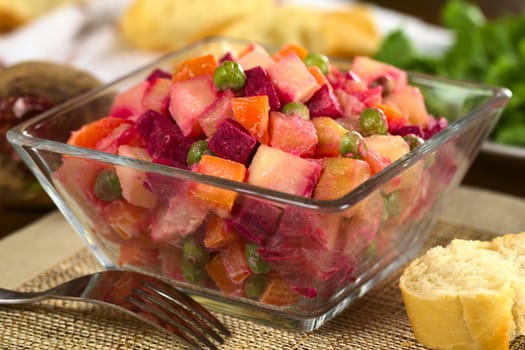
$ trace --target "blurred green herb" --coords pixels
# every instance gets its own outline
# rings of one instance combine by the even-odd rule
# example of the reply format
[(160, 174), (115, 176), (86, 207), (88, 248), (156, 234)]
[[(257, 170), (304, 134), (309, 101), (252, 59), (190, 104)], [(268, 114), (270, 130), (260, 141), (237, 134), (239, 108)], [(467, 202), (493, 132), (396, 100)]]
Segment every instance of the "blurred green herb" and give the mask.
[(442, 55), (431, 56), (418, 52), (406, 34), (401, 30), (392, 31), (384, 40), (376, 58), (407, 70), (423, 72), (452, 78), (476, 81), (509, 88), (513, 93), (513, 97), (505, 109), (492, 137), (497, 143), (525, 146), (525, 12), (518, 14), (510, 14), (488, 21), (477, 5), (463, 0), (448, 0), (441, 12), (441, 22), (443, 26), (452, 30), (454, 34), (453, 44)]

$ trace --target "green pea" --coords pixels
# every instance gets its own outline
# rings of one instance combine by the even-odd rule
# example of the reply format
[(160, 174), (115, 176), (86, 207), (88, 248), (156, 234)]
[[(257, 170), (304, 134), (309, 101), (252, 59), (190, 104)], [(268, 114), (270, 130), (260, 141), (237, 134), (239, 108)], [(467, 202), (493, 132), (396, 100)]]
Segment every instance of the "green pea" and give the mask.
[(244, 291), (245, 295), (249, 298), (258, 298), (263, 292), (266, 286), (267, 282), (267, 276), (262, 274), (256, 274), (254, 275), (250, 275), (245, 281), (244, 287)]
[(365, 259), (368, 260), (373, 259), (377, 257), (377, 240), (375, 239), (372, 241), (371, 241), (364, 253)]
[(193, 283), (202, 283), (207, 279), (208, 275), (203, 266), (197, 266), (187, 261), (183, 260), (181, 265), (182, 269), (182, 275), (184, 279), (188, 282)]
[(94, 193), (96, 197), (104, 201), (112, 201), (118, 199), (122, 197), (122, 192), (119, 179), (114, 168), (106, 168), (99, 172), (95, 181), (94, 188)]
[(382, 97), (390, 95), (394, 87), (394, 81), (390, 76), (386, 75), (387, 76), (381, 76), (379, 77), (371, 83), (370, 82), (370, 87), (382, 86)]
[(287, 115), (297, 115), (306, 120), (310, 120), (310, 113), (308, 108), (305, 104), (298, 102), (292, 102), (288, 103), (282, 107), (281, 112)]
[(411, 150), (424, 143), (424, 140), (420, 137), (414, 134), (408, 134), (402, 137), (407, 142), (410, 147)]
[(316, 66), (321, 70), (323, 74), (328, 74), (330, 69), (330, 65), (328, 57), (322, 54), (314, 53), (309, 53), (303, 60), (306, 66)]
[(360, 130), (363, 136), (370, 136), (375, 134), (382, 135), (387, 134), (388, 128), (387, 122), (386, 118), (384, 114), (380, 109), (376, 108), (365, 108), (361, 113), (359, 118), (359, 122)]
[(401, 205), (400, 196), (398, 191), (393, 191), (393, 192), (386, 194), (387, 193), (382, 193), (383, 200), (384, 204), (385, 218), (386, 219), (398, 216), (400, 213), (400, 209)]
[(251, 270), (256, 274), (265, 273), (269, 272), (271, 268), (268, 263), (261, 258), (258, 252), (258, 248), (257, 244), (252, 243), (248, 243), (245, 248), (245, 258), (248, 265)]
[(204, 246), (200, 244), (195, 236), (190, 236), (183, 242), (183, 260), (191, 264), (198, 266), (202, 266), (209, 261), (209, 253)]
[(239, 91), (245, 86), (246, 76), (242, 67), (240, 64), (234, 61), (226, 60), (214, 70), (213, 79), (215, 85), (219, 90), (223, 91), (229, 89), (233, 91)]
[(362, 136), (359, 132), (355, 131), (350, 131), (341, 137), (339, 144), (339, 151), (341, 155), (346, 157), (358, 159), (363, 156), (363, 151), (366, 150), (366, 145)]
[(199, 162), (203, 155), (207, 154), (212, 156), (213, 152), (209, 150), (207, 141), (203, 140), (199, 140), (197, 141), (196, 141), (191, 145), (187, 155), (187, 164), (190, 165), (194, 164)]

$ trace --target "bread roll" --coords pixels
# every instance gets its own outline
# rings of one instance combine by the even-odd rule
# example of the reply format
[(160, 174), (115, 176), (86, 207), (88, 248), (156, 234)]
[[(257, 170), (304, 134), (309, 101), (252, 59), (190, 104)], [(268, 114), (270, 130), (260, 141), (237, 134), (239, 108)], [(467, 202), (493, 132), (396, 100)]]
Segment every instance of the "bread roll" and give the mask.
[(236, 19), (248, 16), (252, 17), (256, 13), (264, 18), (268, 12), (272, 11), (275, 4), (275, 0), (190, 0), (135, 0), (125, 12), (120, 22), (121, 33), (128, 42), (140, 48), (158, 50), (167, 50), (176, 49), (186, 44), (190, 41), (198, 39), (208, 34), (216, 32), (221, 28)]
[(0, 33), (10, 30), (58, 6), (73, 1), (71, 0), (0, 0)]
[(400, 288), (407, 313), (416, 339), (425, 346), (436, 349), (469, 349), (490, 350), (509, 349), (510, 341), (517, 336), (525, 334), (525, 232), (520, 234), (510, 234), (499, 237), (490, 242), (462, 240), (454, 240), (446, 247), (439, 246), (429, 250), (422, 256), (409, 264), (400, 279)]
[(334, 9), (301, 5), (284, 5), (272, 0), (198, 0), (194, 1), (170, 0), (136, 0), (125, 13), (121, 20), (121, 31), (124, 38), (135, 47), (151, 50), (168, 50), (175, 49), (207, 36), (221, 36), (244, 39), (275, 47), (291, 43), (300, 45), (312, 51), (335, 56), (372, 55), (380, 46), (380, 34), (369, 7), (364, 5), (340, 6)]

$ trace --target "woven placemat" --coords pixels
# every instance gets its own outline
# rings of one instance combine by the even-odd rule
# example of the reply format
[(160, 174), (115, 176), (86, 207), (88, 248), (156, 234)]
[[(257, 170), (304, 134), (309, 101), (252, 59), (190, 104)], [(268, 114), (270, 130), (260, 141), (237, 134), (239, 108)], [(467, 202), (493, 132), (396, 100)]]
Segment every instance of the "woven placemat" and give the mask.
[[(23, 349), (105, 349), (109, 350), (126, 349), (180, 349), (182, 345), (163, 333), (141, 323), (131, 317), (110, 309), (89, 304), (66, 301), (49, 301), (29, 306), (0, 306), (0, 349), (6, 350)], [(217, 315), (234, 334), (220, 349), (235, 349), (318, 350), (331, 349), (335, 350), (352, 349), (425, 349), (414, 340), (397, 285), (402, 267), (339, 315), (317, 330), (309, 333), (296, 333), (280, 330), (221, 314)], [(31, 290), (48, 288), (77, 276), (100, 270), (100, 266), (88, 250), (81, 250), (18, 289)], [(438, 244), (445, 245), (453, 238), (480, 239), (485, 240), (493, 238), (493, 234), (440, 221), (433, 230), (433, 234), (425, 249)], [(525, 337), (520, 337), (513, 342), (511, 350), (525, 350)]]

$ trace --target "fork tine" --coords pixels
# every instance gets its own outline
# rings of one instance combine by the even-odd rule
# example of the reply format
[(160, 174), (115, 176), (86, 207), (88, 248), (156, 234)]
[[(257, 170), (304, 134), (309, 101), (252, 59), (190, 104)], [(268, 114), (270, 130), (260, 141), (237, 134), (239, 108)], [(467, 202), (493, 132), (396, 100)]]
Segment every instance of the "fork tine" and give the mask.
[[(142, 319), (147, 323), (166, 332), (170, 333), (176, 337), (179, 340), (191, 348), (196, 350), (200, 350), (202, 349), (192, 338), (188, 337), (185, 333), (181, 331), (179, 327), (172, 327), (168, 329), (160, 324), (154, 322), (148, 319)], [(126, 300), (141, 310), (153, 316), (157, 319), (162, 318), (157, 316), (157, 312), (150, 306), (144, 302), (138, 300), (132, 297), (127, 297)]]
[[(224, 339), (209, 325), (205, 321), (200, 318), (198, 314), (192, 312), (183, 305), (176, 303), (170, 298), (165, 298), (165, 293), (161, 293), (150, 285), (145, 284), (140, 291), (144, 293), (149, 293), (153, 297), (159, 298), (160, 297), (163, 302), (160, 306), (166, 309), (184, 319), (190, 322), (208, 334), (221, 344), (224, 343)], [(158, 304), (157, 298), (155, 301)]]
[[(144, 285), (151, 289), (155, 290), (157, 292), (173, 302), (179, 304), (184, 305), (190, 308), (190, 310), (200, 315), (207, 320), (226, 336), (231, 337), (231, 333), (220, 321), (201, 305), (189, 296), (184, 293), (176, 288), (173, 287), (166, 283), (162, 283), (162, 287), (153, 284), (149, 282), (144, 282)], [(163, 287), (167, 289), (168, 291), (163, 290)]]
[[(186, 331), (203, 343), (211, 349), (216, 349), (215, 345), (212, 343), (204, 336), (190, 323), (186, 320), (182, 318), (178, 315), (176, 311), (172, 312), (172, 307), (168, 303), (153, 296), (142, 290), (134, 288), (133, 292), (137, 294), (144, 300), (150, 303), (150, 307), (152, 308), (152, 312), (154, 316), (161, 318), (165, 321), (169, 323), (173, 326), (178, 328), (182, 331)], [(154, 309), (157, 313), (153, 313)]]

